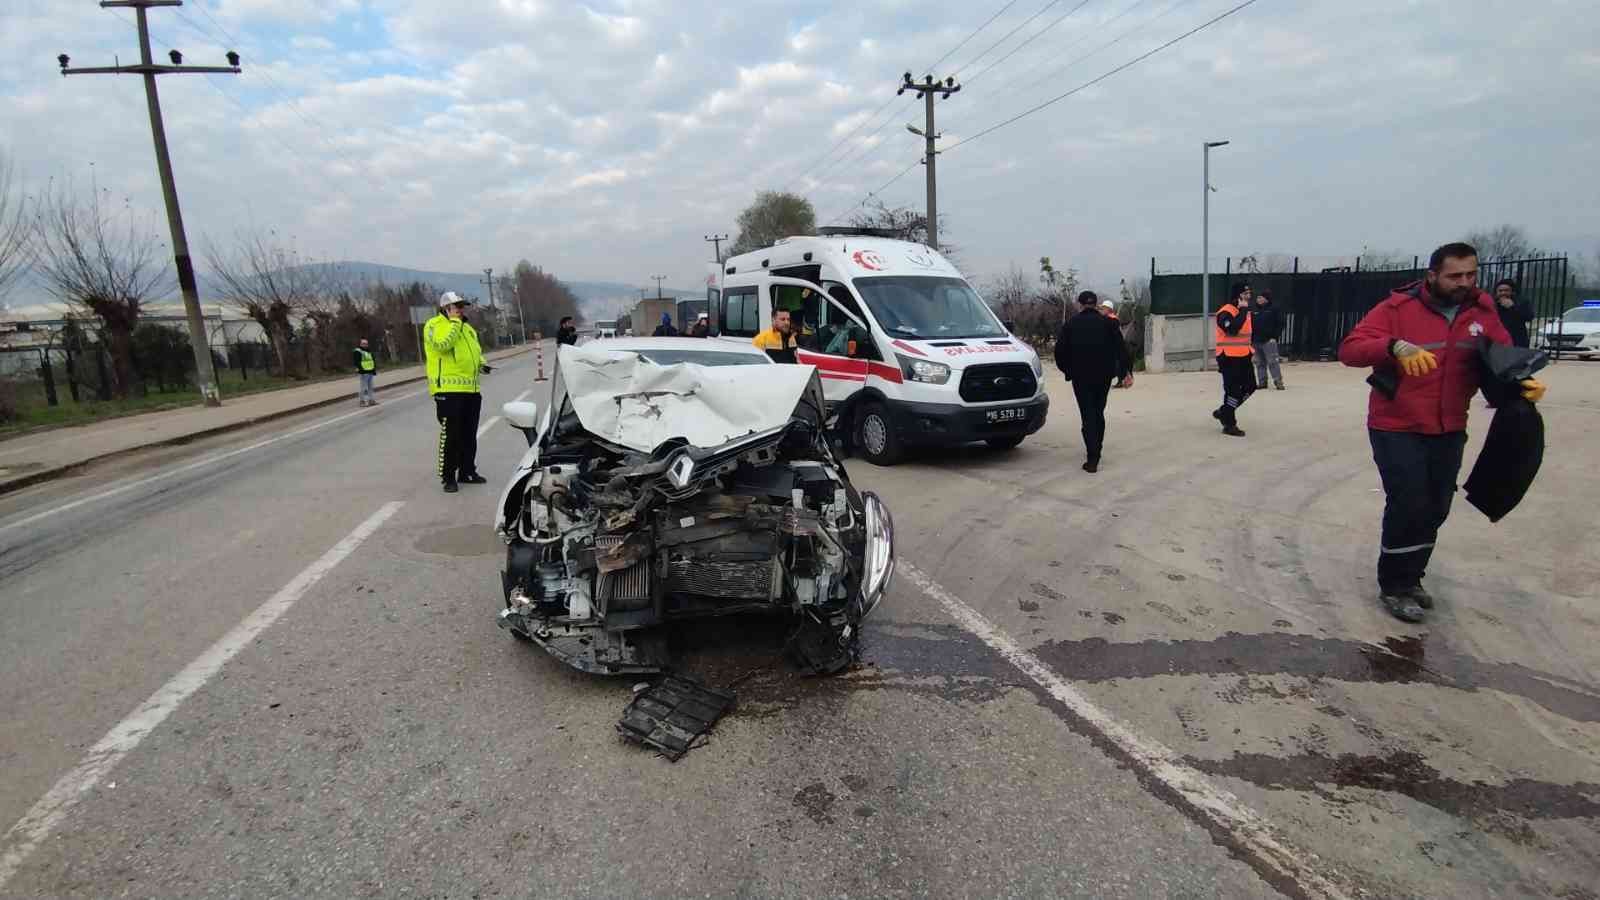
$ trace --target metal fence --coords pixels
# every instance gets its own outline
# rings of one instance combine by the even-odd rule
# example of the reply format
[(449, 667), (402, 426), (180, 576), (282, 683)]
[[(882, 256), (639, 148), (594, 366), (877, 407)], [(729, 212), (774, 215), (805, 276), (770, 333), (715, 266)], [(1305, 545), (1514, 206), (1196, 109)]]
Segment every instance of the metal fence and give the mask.
[[(114, 393), (114, 373), (108, 348), (95, 340), (72, 347), (60, 345), (42, 346), (0, 347), (0, 381), (7, 382), (10, 392), (21, 399), (34, 399), (50, 407), (66, 402), (85, 403), (110, 400)], [(185, 344), (178, 352), (153, 356), (135, 349), (133, 362), (143, 392), (184, 390), (192, 387), (194, 366), (193, 357)], [(219, 375), (225, 372), (236, 373), (241, 381), (248, 382), (251, 377), (264, 377), (277, 367), (270, 346), (263, 342), (242, 342), (212, 346), (213, 364)]]
[[(1257, 293), (1270, 290), (1273, 303), (1285, 316), (1285, 330), (1280, 342), (1280, 353), (1296, 359), (1333, 359), (1340, 341), (1372, 307), (1383, 300), (1393, 289), (1424, 278), (1420, 258), (1409, 268), (1361, 270), (1359, 258), (1354, 266), (1334, 266), (1310, 272), (1300, 270), (1300, 257), (1294, 257), (1287, 272), (1235, 272), (1229, 259), (1221, 273), (1211, 273), (1211, 311), (1228, 299), (1233, 282), (1247, 281)], [(1536, 343), (1547, 330), (1559, 331), (1564, 313), (1572, 305), (1567, 259), (1562, 257), (1480, 262), (1480, 285), (1488, 292), (1502, 277), (1518, 280), (1520, 297), (1532, 304), (1536, 317), (1529, 330)], [(1154, 274), (1151, 280), (1151, 313), (1165, 315), (1201, 314), (1202, 274)], [(1152, 273), (1158, 270), (1152, 259)]]

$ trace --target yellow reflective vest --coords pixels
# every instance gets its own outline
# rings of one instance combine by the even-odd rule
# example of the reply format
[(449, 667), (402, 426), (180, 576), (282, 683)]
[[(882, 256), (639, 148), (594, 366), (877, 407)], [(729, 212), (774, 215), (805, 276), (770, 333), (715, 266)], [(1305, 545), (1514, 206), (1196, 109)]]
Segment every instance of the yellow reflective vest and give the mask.
[(482, 353), (475, 330), (464, 320), (452, 320), (440, 312), (424, 325), (423, 338), (430, 394), (451, 393), (478, 393)]

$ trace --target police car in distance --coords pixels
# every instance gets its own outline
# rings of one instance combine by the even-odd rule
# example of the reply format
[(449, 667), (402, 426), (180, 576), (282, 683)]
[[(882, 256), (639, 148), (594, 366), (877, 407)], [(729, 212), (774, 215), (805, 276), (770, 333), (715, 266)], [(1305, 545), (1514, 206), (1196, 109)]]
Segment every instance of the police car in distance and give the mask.
[(1594, 359), (1600, 356), (1600, 299), (1584, 300), (1580, 306), (1567, 310), (1560, 319), (1551, 321), (1542, 333), (1538, 348), (1575, 354), (1579, 359)]

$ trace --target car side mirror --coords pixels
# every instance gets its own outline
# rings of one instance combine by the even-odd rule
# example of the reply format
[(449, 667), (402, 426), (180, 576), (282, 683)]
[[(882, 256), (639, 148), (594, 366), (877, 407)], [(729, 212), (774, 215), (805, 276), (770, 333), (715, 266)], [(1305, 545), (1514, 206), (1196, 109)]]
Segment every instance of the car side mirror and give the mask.
[(515, 401), (505, 403), (502, 408), (502, 413), (509, 425), (523, 432), (529, 446), (533, 445), (537, 435), (538, 419), (538, 408), (536, 403), (524, 401)]

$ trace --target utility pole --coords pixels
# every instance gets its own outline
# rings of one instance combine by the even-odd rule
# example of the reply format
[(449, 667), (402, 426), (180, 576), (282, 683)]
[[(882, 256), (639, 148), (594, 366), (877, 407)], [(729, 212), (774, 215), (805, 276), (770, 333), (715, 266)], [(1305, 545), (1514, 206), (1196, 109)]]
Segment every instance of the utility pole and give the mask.
[(486, 285), (490, 312), (490, 320), (493, 331), (493, 343), (497, 346), (498, 328), (498, 319), (494, 299), (494, 284), (492, 274), (492, 266), (484, 269), (484, 278), (479, 281)]
[(176, 270), (185, 308), (198, 385), (206, 406), (221, 406), (221, 401), (198, 293), (197, 285), (182, 218), (165, 134), (156, 81), (157, 74), (240, 74), (238, 53), (230, 50), (226, 53), (227, 67), (183, 66), (181, 53), (175, 49), (168, 53), (173, 65), (157, 65), (153, 63), (146, 11), (151, 7), (181, 7), (183, 0), (100, 0), (101, 8), (133, 8), (136, 12), (141, 61), (139, 65), (69, 68), (69, 56), (64, 53), (57, 57), (63, 75), (84, 74), (142, 74), (156, 157), (174, 250)]
[(720, 235), (708, 235), (704, 237), (704, 241), (714, 243), (715, 261), (720, 264), (723, 260), (720, 250), (720, 243), (730, 237), (726, 234)]
[(962, 88), (949, 76), (942, 82), (935, 82), (930, 73), (921, 84), (913, 82), (911, 72), (905, 72), (897, 96), (908, 90), (915, 91), (925, 102), (925, 128), (920, 130), (910, 124), (906, 126), (908, 130), (925, 138), (926, 195), (927, 245), (934, 250), (938, 250), (937, 224), (938, 220), (935, 164), (937, 152), (934, 142), (941, 136), (935, 131), (934, 94), (941, 94), (945, 99)]
[(1213, 329), (1209, 327), (1210, 311), (1209, 250), (1209, 194), (1214, 190), (1209, 181), (1209, 153), (1211, 149), (1228, 145), (1229, 141), (1203, 142), (1203, 218), (1202, 241), (1202, 314), (1201, 325), (1203, 341), (1202, 369), (1209, 365), (1212, 356), (1213, 342)]
[(662, 292), (662, 283), (666, 276), (662, 275), (652, 275), (651, 278), (657, 282), (657, 297), (658, 301), (663, 299)]

